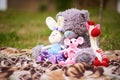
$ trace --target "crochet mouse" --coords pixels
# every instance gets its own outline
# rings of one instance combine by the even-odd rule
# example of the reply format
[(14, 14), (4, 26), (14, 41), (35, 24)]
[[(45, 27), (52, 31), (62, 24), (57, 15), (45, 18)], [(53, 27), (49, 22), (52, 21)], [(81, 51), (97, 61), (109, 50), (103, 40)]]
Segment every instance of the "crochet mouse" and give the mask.
[(75, 63), (74, 56), (76, 53), (78, 49), (77, 47), (79, 43), (81, 46), (84, 42), (84, 41), (83, 37), (79, 37), (76, 39), (74, 38), (70, 39), (66, 38), (64, 41), (65, 45), (68, 45), (68, 48), (65, 49), (60, 52), (62, 53), (66, 56), (64, 57), (67, 57), (67, 60), (65, 61), (60, 61), (59, 63), (60, 65), (73, 64)]
[(84, 39), (85, 40), (83, 44), (78, 46), (80, 47), (78, 48), (83, 48), (90, 47), (90, 42), (88, 32), (85, 26), (85, 21), (86, 23), (89, 19), (89, 12), (86, 10), (79, 10), (75, 8), (73, 8), (66, 10), (67, 11), (59, 12), (56, 16), (57, 19), (59, 16), (63, 16), (64, 18), (63, 30), (62, 30), (64, 34), (64, 38), (65, 37), (61, 42), (64, 42), (64, 39), (67, 38), (71, 39), (74, 38), (79, 38), (77, 37), (82, 36)]

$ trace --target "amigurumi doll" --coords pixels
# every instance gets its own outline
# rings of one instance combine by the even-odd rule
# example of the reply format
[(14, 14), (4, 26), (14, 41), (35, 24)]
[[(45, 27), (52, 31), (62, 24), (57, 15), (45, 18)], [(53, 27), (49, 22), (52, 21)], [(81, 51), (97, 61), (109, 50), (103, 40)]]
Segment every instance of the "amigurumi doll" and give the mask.
[(90, 37), (91, 49), (92, 47), (95, 53), (96, 57), (93, 63), (94, 63), (95, 66), (103, 66), (108, 67), (109, 65), (109, 60), (102, 49), (98, 46), (98, 35), (99, 37), (101, 32), (100, 28), (100, 24), (96, 24), (95, 26), (95, 22), (91, 21), (89, 21), (86, 23), (86, 27), (89, 33)]
[(52, 31), (49, 37), (49, 40), (51, 44), (51, 46), (49, 50), (49, 53), (57, 55), (58, 53), (59, 55), (58, 51), (61, 50), (61, 44), (58, 43), (61, 41), (62, 37), (62, 32), (61, 34), (62, 27), (64, 20), (62, 16), (59, 16), (57, 20), (57, 22), (51, 17), (47, 17), (46, 19), (46, 23), (49, 29), (52, 30)]
[(61, 51), (59, 51), (65, 55), (65, 57), (67, 57), (66, 61), (61, 61), (60, 60), (59, 65), (74, 64), (75, 64), (75, 62), (74, 57), (76, 53), (79, 49), (77, 48), (78, 44), (82, 45), (84, 42), (84, 41), (83, 37), (79, 37), (76, 39), (73, 38), (71, 39), (66, 38), (64, 41), (65, 45), (69, 45), (69, 47)]
[[(64, 37), (71, 38), (69, 39), (74, 38), (78, 38), (79, 36), (83, 37), (85, 41), (84, 44), (80, 45), (79, 44), (79, 48), (83, 48), (90, 47), (90, 42), (88, 32), (86, 28), (85, 24), (89, 19), (89, 12), (86, 10), (80, 10), (73, 8), (72, 9), (68, 9), (68, 10), (61, 12), (59, 12), (56, 16), (57, 19), (59, 16), (63, 16), (64, 17), (64, 21), (63, 28)], [(65, 38), (63, 38), (63, 40), (61, 42), (62, 44)]]
[(46, 23), (49, 29), (52, 30), (52, 31), (49, 37), (49, 40), (51, 44), (51, 46), (48, 50), (48, 55), (49, 53), (48, 60), (54, 63), (57, 63), (57, 61), (62, 60), (64, 59), (60, 53), (59, 55), (59, 52), (62, 48), (62, 44), (61, 46), (60, 42), (62, 38), (63, 37), (61, 32), (63, 28), (62, 27), (64, 22), (64, 18), (61, 16), (59, 16), (57, 20), (57, 22), (51, 17), (47, 17), (46, 19)]

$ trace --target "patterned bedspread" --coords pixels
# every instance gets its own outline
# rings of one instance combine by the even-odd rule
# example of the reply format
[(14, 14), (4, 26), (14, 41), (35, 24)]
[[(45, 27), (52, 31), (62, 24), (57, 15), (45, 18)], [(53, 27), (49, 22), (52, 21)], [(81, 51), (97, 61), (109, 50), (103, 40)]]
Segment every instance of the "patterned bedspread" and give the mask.
[(97, 67), (90, 65), (89, 65), (85, 63), (77, 63), (73, 65), (60, 66), (60, 65), (52, 63), (52, 62), (47, 61), (41, 62), (43, 61), (37, 61), (33, 58), (32, 57), (32, 53), (31, 49), (19, 49), (7, 47), (8, 48), (0, 48), (0, 80), (120, 80), (120, 52), (119, 50), (109, 51), (105, 51), (106, 54), (110, 60), (110, 64), (109, 67)]

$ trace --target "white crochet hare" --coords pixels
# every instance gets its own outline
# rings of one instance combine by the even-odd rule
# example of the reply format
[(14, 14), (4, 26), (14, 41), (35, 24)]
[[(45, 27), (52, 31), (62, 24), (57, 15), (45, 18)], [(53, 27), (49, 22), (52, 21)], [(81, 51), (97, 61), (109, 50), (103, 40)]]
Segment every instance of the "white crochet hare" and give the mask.
[(64, 18), (61, 16), (59, 16), (57, 20), (57, 22), (51, 17), (47, 17), (46, 19), (46, 23), (49, 29), (52, 30), (52, 31), (49, 37), (49, 40), (52, 45), (50, 49), (50, 53), (57, 54), (60, 49), (61, 51), (61, 45), (59, 43), (63, 37), (62, 33), (61, 32), (63, 28), (62, 27), (64, 22)]

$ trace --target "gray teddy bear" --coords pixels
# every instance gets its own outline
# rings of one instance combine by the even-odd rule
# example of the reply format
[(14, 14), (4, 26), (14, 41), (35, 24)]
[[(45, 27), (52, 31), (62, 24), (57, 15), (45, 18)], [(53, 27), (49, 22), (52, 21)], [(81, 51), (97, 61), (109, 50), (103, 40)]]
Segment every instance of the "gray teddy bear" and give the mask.
[(75, 8), (71, 8), (73, 9), (69, 9), (65, 11), (61, 12), (59, 12), (56, 16), (57, 19), (58, 17), (59, 16), (63, 16), (64, 18), (63, 30), (64, 36), (63, 40), (60, 42), (63, 42), (66, 37), (71, 39), (72, 38), (76, 38), (80, 36), (83, 37), (85, 42), (81, 45), (79, 45), (79, 48), (85, 48), (90, 47), (90, 41), (87, 29), (86, 28), (85, 24), (89, 19), (89, 12), (86, 10), (79, 10)]

